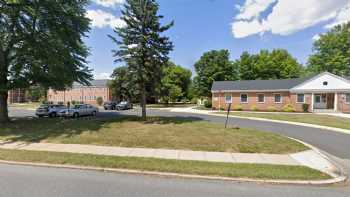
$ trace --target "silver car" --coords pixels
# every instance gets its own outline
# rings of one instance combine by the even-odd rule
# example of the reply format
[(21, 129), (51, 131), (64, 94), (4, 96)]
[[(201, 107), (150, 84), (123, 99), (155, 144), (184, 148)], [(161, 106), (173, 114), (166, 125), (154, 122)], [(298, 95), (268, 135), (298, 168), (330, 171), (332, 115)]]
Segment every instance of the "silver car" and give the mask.
[(81, 116), (96, 116), (97, 112), (98, 112), (98, 108), (95, 107), (91, 105), (87, 104), (78, 104), (80, 105), (76, 105), (71, 108), (65, 109), (60, 111), (58, 115), (64, 117), (70, 117), (77, 118)]
[(56, 117), (60, 111), (66, 108), (66, 106), (62, 105), (46, 104), (48, 105), (42, 105), (38, 108), (36, 110), (36, 116), (41, 117), (47, 116), (50, 117)]

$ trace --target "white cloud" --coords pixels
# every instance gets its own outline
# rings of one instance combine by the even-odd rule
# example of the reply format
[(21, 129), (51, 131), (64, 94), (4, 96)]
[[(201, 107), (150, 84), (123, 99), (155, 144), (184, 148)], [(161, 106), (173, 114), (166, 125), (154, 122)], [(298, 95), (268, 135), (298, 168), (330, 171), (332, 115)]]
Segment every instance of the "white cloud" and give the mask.
[(118, 18), (111, 14), (107, 12), (100, 10), (88, 10), (87, 13), (87, 17), (92, 21), (91, 23), (92, 27), (102, 28), (110, 26), (109, 27), (111, 28), (120, 27), (118, 28), (123, 27), (126, 25), (124, 21), (122, 19)]
[(328, 29), (340, 24), (350, 21), (350, 4), (349, 2), (348, 6), (342, 9), (341, 10), (337, 15), (337, 16), (332, 23), (325, 26), (327, 29), (328, 27)]
[(111, 79), (111, 73), (97, 73), (95, 74), (94, 75), (94, 79)]
[(96, 4), (106, 7), (114, 7), (118, 5), (123, 4), (125, 0), (93, 0)]
[(277, 1), (278, 0), (246, 0), (244, 6), (240, 7), (238, 7), (240, 12), (236, 17), (236, 19), (250, 20), (257, 17), (264, 11), (273, 3)]
[[(258, 5), (258, 0), (246, 0), (245, 5), (239, 9), (240, 12), (232, 24), (232, 29), (233, 35), (237, 38), (241, 38), (260, 33), (270, 32), (274, 34), (283, 35), (287, 35), (315, 25), (324, 22), (331, 24), (338, 24), (346, 21), (350, 19), (350, 12), (349, 7), (350, 0), (308, 0), (295, 2), (295, 0), (261, 0)], [(268, 14), (266, 18), (262, 18), (262, 14), (273, 3), (275, 3), (270, 14)]]
[(312, 40), (316, 41), (320, 39), (320, 35), (318, 34), (317, 34), (313, 36), (312, 39)]

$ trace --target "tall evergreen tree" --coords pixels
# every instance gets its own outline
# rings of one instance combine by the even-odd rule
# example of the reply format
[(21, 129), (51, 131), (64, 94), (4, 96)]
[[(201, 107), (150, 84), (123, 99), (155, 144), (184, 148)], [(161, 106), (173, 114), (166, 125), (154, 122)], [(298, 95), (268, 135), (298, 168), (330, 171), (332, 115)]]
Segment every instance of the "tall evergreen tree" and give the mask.
[(89, 19), (85, 17), (87, 0), (48, 0), (44, 1), (38, 0), (33, 1), (23, 0), (0, 0), (0, 122), (4, 122), (8, 121), (7, 99), (8, 95), (8, 90), (16, 88), (23, 88), (38, 84), (46, 88), (63, 89), (70, 85), (75, 81), (87, 84), (92, 76), (86, 64), (85, 59), (88, 54), (88, 50), (83, 43), (82, 39), (89, 30)]
[(155, 0), (126, 0), (122, 14), (122, 20), (126, 22), (126, 26), (121, 28), (115, 28), (114, 31), (120, 38), (117, 38), (110, 35), (109, 37), (118, 45), (118, 49), (112, 51), (116, 62), (123, 61), (127, 63), (128, 68), (136, 82), (137, 87), (140, 93), (140, 102), (142, 109), (142, 117), (146, 119), (146, 85), (150, 83), (155, 83), (160, 82), (162, 75), (162, 67), (164, 67), (169, 58), (168, 57), (169, 52), (173, 49), (173, 45), (169, 38), (161, 34), (173, 26), (173, 22), (163, 26), (160, 24), (160, 20), (164, 17), (158, 14), (159, 5)]

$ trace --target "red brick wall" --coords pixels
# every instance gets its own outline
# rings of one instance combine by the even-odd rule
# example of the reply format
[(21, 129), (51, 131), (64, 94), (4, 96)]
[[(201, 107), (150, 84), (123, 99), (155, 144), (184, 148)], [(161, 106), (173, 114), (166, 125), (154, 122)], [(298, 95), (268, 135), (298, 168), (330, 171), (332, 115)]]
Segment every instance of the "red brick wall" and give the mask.
[[(271, 107), (279, 111), (282, 111), (284, 106), (288, 104), (292, 104), (296, 111), (303, 112), (302, 103), (296, 103), (297, 98), (296, 94), (292, 94), (288, 92), (277, 92), (273, 93), (269, 92), (252, 92), (248, 93), (248, 103), (240, 103), (240, 97), (241, 93), (214, 93), (212, 99), (212, 104), (214, 109), (224, 108), (226, 111), (229, 105), (225, 103), (225, 94), (232, 95), (232, 108), (235, 109), (238, 105), (242, 107), (243, 110), (252, 110), (254, 106), (261, 111), (267, 111)], [(282, 103), (275, 103), (274, 98), (274, 94), (281, 94), (282, 98)], [(265, 94), (265, 102), (259, 104), (257, 96), (259, 94)], [(311, 94), (305, 94), (305, 103), (311, 104)]]
[(25, 96), (25, 90), (23, 89), (16, 89), (8, 91), (8, 103), (22, 103), (26, 101)]
[(342, 112), (349, 113), (350, 113), (350, 104), (348, 103), (346, 103), (346, 96), (345, 98), (346, 94), (344, 93), (339, 93), (338, 96), (338, 110)]
[(102, 97), (103, 101), (111, 101), (111, 93), (109, 88), (105, 87), (84, 87), (82, 88), (78, 88), (65, 91), (57, 91), (49, 90), (48, 93), (48, 101), (56, 103), (61, 102), (68, 103), (66, 102), (78, 101), (83, 102), (88, 104), (97, 105), (96, 99), (99, 97)]

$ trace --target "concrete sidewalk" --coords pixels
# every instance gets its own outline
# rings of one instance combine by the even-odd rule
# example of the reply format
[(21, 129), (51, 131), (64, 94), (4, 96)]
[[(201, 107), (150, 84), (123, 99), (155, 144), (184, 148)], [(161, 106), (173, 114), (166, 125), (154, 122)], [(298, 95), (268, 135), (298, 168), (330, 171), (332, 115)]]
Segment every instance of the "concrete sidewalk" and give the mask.
[(41, 151), (75, 153), (100, 155), (111, 156), (143, 157), (150, 158), (185, 160), (232, 163), (247, 163), (262, 164), (285, 165), (289, 165), (306, 166), (326, 173), (334, 177), (337, 177), (337, 168), (325, 157), (315, 150), (309, 150), (293, 154), (267, 154), (245, 153), (212, 152), (198, 151), (178, 150), (143, 148), (127, 148), (123, 147), (101, 146), (91, 145), (69, 144), (38, 143), (6, 142), (0, 142), (0, 149), (20, 150)]

